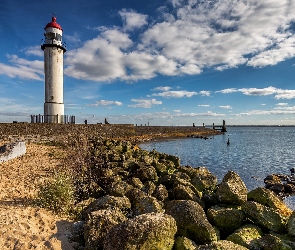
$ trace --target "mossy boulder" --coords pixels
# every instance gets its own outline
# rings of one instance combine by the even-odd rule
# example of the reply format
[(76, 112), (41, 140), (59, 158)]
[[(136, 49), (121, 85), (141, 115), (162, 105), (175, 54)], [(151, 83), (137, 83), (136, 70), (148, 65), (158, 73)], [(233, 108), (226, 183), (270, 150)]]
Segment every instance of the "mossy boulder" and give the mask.
[(176, 238), (175, 237), (175, 241), (173, 250), (195, 250), (197, 246), (193, 241), (185, 237), (181, 236)]
[(283, 242), (280, 238), (270, 234), (267, 234), (258, 240), (260, 248), (262, 249), (273, 250), (290, 250), (295, 249), (293, 248), (287, 244)]
[[(179, 185), (169, 191), (169, 196), (170, 200), (190, 200), (198, 202), (201, 205), (203, 203), (196, 193), (192, 191), (192, 190), (189, 186)], [(204, 204), (203, 205), (204, 207)]]
[(277, 210), (280, 213), (285, 216), (289, 216), (292, 214), (292, 210), (288, 208), (282, 200), (272, 191), (265, 188), (260, 187), (253, 190), (248, 193), (248, 200), (257, 202), (261, 204)]
[(156, 184), (154, 182), (150, 181), (146, 181), (141, 189), (141, 190), (147, 194), (147, 195), (151, 195), (155, 190), (156, 188)]
[(217, 184), (217, 177), (213, 175), (212, 174), (207, 168), (203, 167), (198, 167), (197, 169), (197, 173), (199, 174), (195, 174), (191, 181), (191, 182), (199, 191), (203, 191), (207, 189), (214, 189)]
[(259, 249), (258, 243), (257, 239), (261, 238), (263, 235), (263, 234), (262, 230), (258, 227), (254, 225), (250, 224), (246, 224), (227, 237), (226, 240), (231, 241), (236, 244), (238, 244), (245, 247), (249, 249)]
[(101, 197), (93, 201), (87, 206), (83, 212), (83, 217), (87, 217), (87, 215), (94, 211), (95, 211), (103, 209), (111, 209), (109, 210), (115, 209), (119, 209), (123, 214), (127, 214), (131, 209), (131, 204), (128, 198), (126, 197), (116, 197), (108, 195)]
[(108, 194), (112, 196), (116, 196), (121, 197), (125, 196), (126, 193), (133, 188), (133, 186), (124, 181), (120, 180), (112, 183), (111, 184), (108, 188)]
[(174, 242), (174, 237), (176, 233), (177, 229), (176, 223), (172, 216), (164, 214), (152, 213), (140, 215), (132, 219), (123, 222), (115, 226), (106, 234), (104, 244), (104, 250), (112, 250), (116, 249), (133, 250), (137, 249), (146, 250), (156, 249), (167, 250), (172, 250)]
[(207, 217), (209, 221), (212, 225), (217, 227), (221, 232), (230, 233), (232, 232), (241, 226), (243, 222), (244, 217), (244, 213), (241, 210), (233, 208), (225, 208), (217, 206), (216, 206), (209, 208), (207, 211)]
[(164, 211), (162, 207), (155, 197), (147, 196), (137, 200), (133, 207), (133, 212), (135, 216), (148, 213), (153, 213), (151, 212), (158, 213), (164, 213)]
[(247, 201), (247, 195), (248, 191), (244, 183), (238, 174), (232, 171), (229, 171), (224, 177), (222, 181), (219, 185), (217, 191), (217, 195), (221, 203), (235, 204), (240, 205)]
[(176, 220), (177, 226), (177, 235), (184, 236), (198, 243), (204, 244), (218, 239), (214, 227), (210, 224), (202, 207), (196, 202), (188, 200), (174, 200), (166, 202), (166, 213), (172, 216)]
[(103, 247), (103, 243), (105, 236), (110, 230), (113, 226), (126, 220), (126, 217), (118, 210), (113, 210), (108, 209), (104, 210), (100, 210), (92, 212), (89, 214), (87, 219), (84, 224), (84, 234), (85, 246), (85, 250), (93, 250), (100, 249)]
[(154, 167), (150, 165), (145, 165), (143, 166), (142, 166), (138, 169), (137, 170), (135, 174), (135, 177), (138, 177), (143, 183), (147, 181), (155, 181), (155, 183), (158, 179), (157, 173)]
[(295, 236), (295, 210), (294, 210), (288, 221), (287, 226), (288, 230), (288, 234), (292, 236)]
[(242, 206), (242, 210), (248, 218), (252, 220), (257, 225), (266, 231), (273, 231), (278, 233), (282, 233), (286, 231), (286, 229), (287, 217), (286, 217), (282, 215), (274, 209), (265, 206), (253, 201), (246, 201)]
[(166, 201), (168, 198), (168, 192), (165, 186), (161, 184), (157, 186), (156, 187), (152, 195), (154, 197), (158, 200), (162, 202)]
[(246, 250), (248, 249), (240, 245), (234, 243), (230, 241), (224, 240), (219, 240), (221, 241), (216, 241), (209, 244), (204, 245), (200, 246), (197, 247), (196, 250)]

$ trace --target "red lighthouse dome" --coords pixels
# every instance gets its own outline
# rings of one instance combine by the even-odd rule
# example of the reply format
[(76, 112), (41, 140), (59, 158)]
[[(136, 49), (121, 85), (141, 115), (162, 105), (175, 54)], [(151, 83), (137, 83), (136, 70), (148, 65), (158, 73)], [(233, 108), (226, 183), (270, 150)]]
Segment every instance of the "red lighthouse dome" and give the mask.
[(52, 17), (52, 21), (46, 25), (44, 29), (49, 28), (49, 27), (56, 28), (62, 30), (62, 28), (56, 21), (56, 17)]

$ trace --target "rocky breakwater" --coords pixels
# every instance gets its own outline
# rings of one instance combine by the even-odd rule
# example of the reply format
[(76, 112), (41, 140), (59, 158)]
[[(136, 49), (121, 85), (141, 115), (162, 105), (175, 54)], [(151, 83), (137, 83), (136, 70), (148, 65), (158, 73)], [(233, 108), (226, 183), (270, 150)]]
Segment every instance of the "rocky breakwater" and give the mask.
[(143, 250), (158, 249), (192, 250), (213, 249), (295, 249), (295, 214), (271, 191), (264, 188), (258, 188), (249, 192), (241, 179), (235, 172), (229, 171), (218, 185), (216, 177), (203, 167), (193, 168), (189, 166), (180, 166), (180, 161), (178, 157), (153, 151), (149, 152), (142, 150), (130, 142), (122, 141), (96, 139), (91, 141), (90, 155), (88, 157), (88, 165), (83, 165), (79, 170), (80, 175), (75, 175), (76, 185), (80, 187), (79, 193), (80, 201), (75, 207), (76, 211), (80, 211), (82, 220), (73, 236), (79, 239), (85, 250), (96, 249), (139, 249)]

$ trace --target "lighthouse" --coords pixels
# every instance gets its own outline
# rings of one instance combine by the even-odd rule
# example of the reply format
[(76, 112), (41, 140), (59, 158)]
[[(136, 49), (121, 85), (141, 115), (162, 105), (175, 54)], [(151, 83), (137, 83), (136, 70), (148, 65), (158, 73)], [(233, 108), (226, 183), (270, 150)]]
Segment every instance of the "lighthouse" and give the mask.
[(41, 46), (41, 48), (44, 52), (44, 62), (45, 84), (45, 92), (44, 115), (44, 123), (64, 123), (64, 114), (63, 91), (63, 54), (67, 51), (62, 41), (62, 33), (63, 31), (61, 27), (56, 21), (56, 17), (52, 17), (52, 21), (47, 24), (44, 29), (45, 31), (44, 35), (45, 37), (44, 42)]

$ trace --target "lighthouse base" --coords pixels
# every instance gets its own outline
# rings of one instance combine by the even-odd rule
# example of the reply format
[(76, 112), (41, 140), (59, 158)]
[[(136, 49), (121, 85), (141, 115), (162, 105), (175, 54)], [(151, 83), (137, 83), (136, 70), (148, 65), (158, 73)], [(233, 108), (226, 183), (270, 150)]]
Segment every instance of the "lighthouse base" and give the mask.
[(44, 122), (47, 123), (64, 123), (64, 104), (62, 103), (44, 103)]

